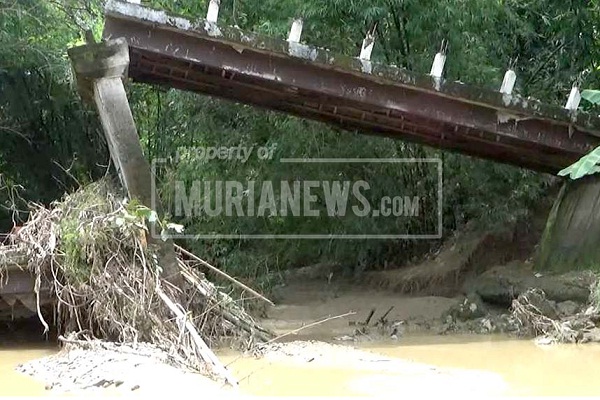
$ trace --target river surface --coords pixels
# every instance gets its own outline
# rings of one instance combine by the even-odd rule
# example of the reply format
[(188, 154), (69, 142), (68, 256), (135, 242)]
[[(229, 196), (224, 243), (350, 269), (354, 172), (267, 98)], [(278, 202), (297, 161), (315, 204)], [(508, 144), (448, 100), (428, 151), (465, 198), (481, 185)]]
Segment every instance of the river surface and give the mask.
[(52, 346), (48, 345), (18, 344), (10, 344), (0, 343), (0, 396), (38, 396), (47, 394), (44, 383), (37, 381), (30, 377), (15, 371), (16, 366), (25, 362), (50, 355), (56, 353), (56, 348)]
[[(579, 345), (537, 346), (531, 341), (509, 339), (493, 336), (455, 335), (450, 336), (419, 336), (402, 338), (399, 342), (382, 344), (372, 343), (358, 346), (364, 350), (385, 356), (408, 360), (443, 368), (459, 369), (486, 373), (488, 378), (469, 381), (468, 385), (491, 385), (487, 379), (492, 377), (503, 384), (496, 389), (490, 389), (494, 395), (575, 395), (600, 396), (600, 381), (597, 374), (600, 366), (600, 345)], [(267, 396), (273, 395), (282, 396), (302, 395), (307, 396), (355, 396), (384, 393), (398, 386), (398, 376), (356, 368), (350, 363), (345, 365), (301, 364), (280, 360), (248, 358), (223, 350), (219, 355), (241, 382), (241, 391), (245, 394)], [(54, 353), (56, 349), (50, 346), (21, 344), (0, 344), (0, 396), (26, 395), (31, 396), (47, 395), (44, 384), (13, 370), (18, 364)], [(405, 373), (401, 379), (413, 379)], [(471, 388), (467, 386), (463, 389), (468, 394)], [(423, 379), (423, 385), (427, 386), (427, 379)], [(415, 375), (414, 379), (425, 378)]]

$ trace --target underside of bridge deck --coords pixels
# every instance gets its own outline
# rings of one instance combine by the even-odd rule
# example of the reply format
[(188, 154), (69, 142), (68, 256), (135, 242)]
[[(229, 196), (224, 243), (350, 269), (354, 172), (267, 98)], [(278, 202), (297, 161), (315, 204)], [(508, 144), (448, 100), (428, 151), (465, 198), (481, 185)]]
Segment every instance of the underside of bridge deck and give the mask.
[(325, 122), (349, 130), (406, 140), (544, 172), (554, 173), (570, 164), (600, 144), (600, 119), (584, 113), (573, 114), (559, 107), (548, 106), (536, 101), (451, 82), (439, 82), (429, 76), (414, 74), (398, 68), (378, 65), (367, 61), (337, 55), (303, 45), (244, 33), (234, 28), (220, 27), (205, 21), (194, 23), (137, 5), (112, 0), (107, 4), (104, 38), (125, 37), (130, 47), (129, 77), (137, 81), (206, 94)]

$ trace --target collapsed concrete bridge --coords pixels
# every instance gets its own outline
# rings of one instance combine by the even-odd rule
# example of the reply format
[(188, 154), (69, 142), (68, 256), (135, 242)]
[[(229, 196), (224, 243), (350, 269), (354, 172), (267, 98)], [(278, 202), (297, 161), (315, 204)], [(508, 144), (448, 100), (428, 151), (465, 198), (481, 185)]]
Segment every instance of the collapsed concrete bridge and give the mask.
[(442, 80), (440, 65), (432, 67), (432, 74), (420, 74), (369, 61), (372, 42), (364, 47), (360, 57), (347, 57), (299, 43), (301, 29), (296, 22), (288, 40), (264, 37), (217, 24), (213, 0), (206, 20), (190, 21), (139, 5), (118, 0), (110, 0), (106, 7), (105, 39), (123, 38), (127, 41), (130, 59), (128, 76), (135, 81), (202, 93), (329, 123), (346, 129), (419, 143), (544, 172), (554, 173), (569, 165), (600, 144), (600, 118), (580, 111), (554, 106), (511, 94), (512, 90), (495, 91)]

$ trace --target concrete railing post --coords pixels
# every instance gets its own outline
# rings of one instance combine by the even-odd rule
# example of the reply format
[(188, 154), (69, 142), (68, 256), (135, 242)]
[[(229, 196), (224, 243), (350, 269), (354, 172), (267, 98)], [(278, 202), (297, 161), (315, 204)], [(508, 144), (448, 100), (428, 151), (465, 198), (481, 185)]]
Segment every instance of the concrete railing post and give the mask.
[(207, 21), (214, 23), (216, 23), (218, 19), (219, 10), (220, 6), (220, 0), (210, 0), (206, 18)]
[(501, 94), (511, 95), (514, 88), (514, 86), (516, 82), (516, 73), (511, 69), (510, 69), (506, 71), (500, 90)]
[(373, 50), (375, 41), (375, 37), (372, 33), (368, 33), (362, 43), (361, 50), (359, 57), (362, 60), (369, 60), (371, 59), (371, 55)]
[(288, 42), (296, 43), (300, 43), (302, 31), (303, 29), (303, 21), (301, 18), (297, 18), (293, 20), (291, 28), (288, 37)]
[(573, 86), (571, 90), (566, 104), (564, 108), (571, 111), (575, 111), (578, 109), (580, 101), (581, 101), (581, 95), (577, 86)]

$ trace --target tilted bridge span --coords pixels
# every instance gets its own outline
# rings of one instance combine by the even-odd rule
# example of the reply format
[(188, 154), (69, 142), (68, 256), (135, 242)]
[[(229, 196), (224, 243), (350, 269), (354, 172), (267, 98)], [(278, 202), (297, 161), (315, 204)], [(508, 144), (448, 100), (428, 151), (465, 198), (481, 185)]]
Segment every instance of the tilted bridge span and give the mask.
[(298, 26), (293, 28), (288, 40), (260, 36), (208, 20), (191, 21), (128, 2), (111, 0), (106, 7), (105, 39), (124, 38), (128, 43), (130, 60), (128, 76), (135, 81), (202, 93), (324, 122), (346, 129), (424, 144), (543, 172), (555, 173), (575, 161), (600, 144), (600, 118), (575, 110), (571, 110), (510, 94), (511, 89), (502, 92), (446, 81), (434, 74), (420, 74), (370, 61), (369, 52), (363, 48), (363, 58), (342, 56), (297, 42), (299, 38)]

